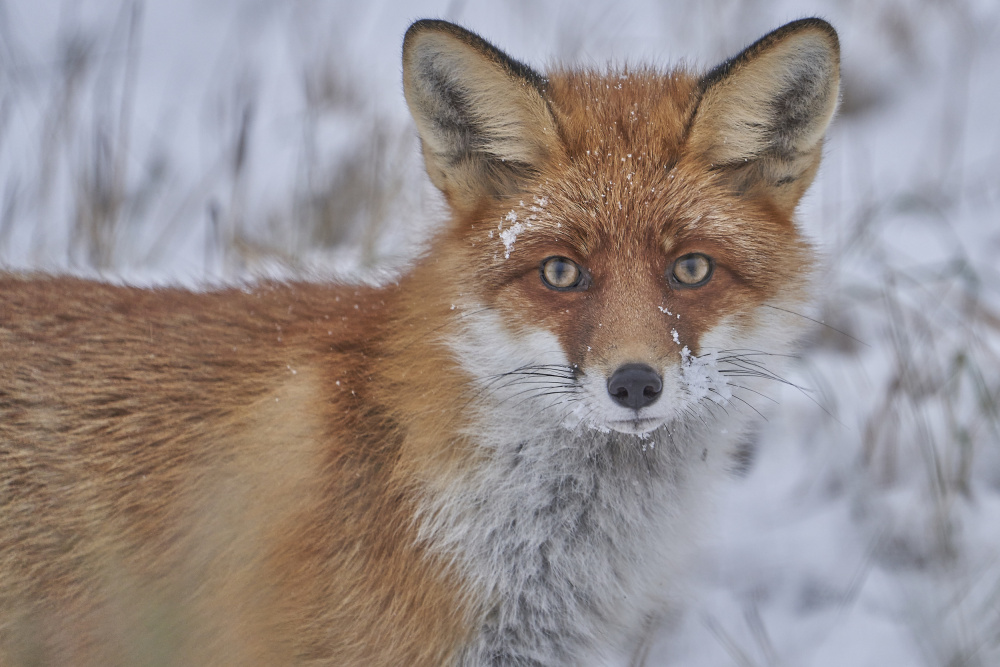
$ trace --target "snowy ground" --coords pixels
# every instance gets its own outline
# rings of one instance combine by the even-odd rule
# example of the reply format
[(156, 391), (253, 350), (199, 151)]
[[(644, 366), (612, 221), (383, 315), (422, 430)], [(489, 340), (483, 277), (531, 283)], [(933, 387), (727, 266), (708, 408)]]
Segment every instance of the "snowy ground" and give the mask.
[(801, 208), (802, 223), (825, 252), (816, 329), (796, 370), (795, 387), (777, 391), (744, 473), (725, 486), (683, 631), (655, 646), (650, 663), (698, 666), (990, 666), (1000, 664), (1000, 427), (1000, 5), (993, 0), (879, 0), (626, 2), (420, 1), (151, 0), (144, 3), (79, 0), (0, 0), (0, 266), (68, 271), (137, 281), (200, 284), (266, 272), (349, 272), (395, 266), (411, 255), (441, 206), (425, 181), (401, 92), (399, 54), (402, 32), (417, 17), (443, 17), (465, 24), (537, 68), (553, 61), (687, 63), (706, 68), (786, 20), (820, 14), (840, 29), (844, 59), (844, 100), (819, 178)]

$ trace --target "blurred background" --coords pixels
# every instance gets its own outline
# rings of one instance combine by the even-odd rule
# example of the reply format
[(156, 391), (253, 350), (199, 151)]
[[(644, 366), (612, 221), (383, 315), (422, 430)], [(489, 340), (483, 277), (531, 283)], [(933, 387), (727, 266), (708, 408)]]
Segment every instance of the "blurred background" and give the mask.
[(444, 209), (425, 177), (401, 91), (399, 55), (403, 31), (416, 18), (447, 18), (474, 30), (538, 70), (559, 61), (592, 66), (644, 62), (707, 69), (785, 21), (815, 14), (839, 29), (843, 53), (843, 100), (817, 181), (800, 208), (801, 224), (822, 252), (814, 330), (795, 365), (791, 386), (774, 387), (762, 427), (746, 445), (738, 469), (718, 497), (718, 520), (705, 528), (707, 543), (680, 629), (665, 633), (651, 654), (651, 665), (822, 666), (994, 666), (1000, 663), (1000, 3), (995, 0), (721, 0), (431, 1), (374, 0), (0, 0), (0, 268), (42, 270), (142, 284), (210, 285), (262, 276), (389, 276), (415, 257)]

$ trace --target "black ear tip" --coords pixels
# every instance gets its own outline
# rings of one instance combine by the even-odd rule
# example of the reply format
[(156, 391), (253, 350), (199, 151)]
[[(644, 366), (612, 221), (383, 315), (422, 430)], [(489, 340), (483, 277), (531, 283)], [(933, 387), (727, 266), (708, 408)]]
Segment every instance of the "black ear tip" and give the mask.
[(816, 31), (822, 33), (828, 38), (831, 43), (831, 47), (839, 54), (839, 37), (835, 28), (827, 21), (821, 18), (815, 17), (810, 17), (797, 20), (786, 24), (772, 33), (770, 35), (779, 38), (789, 34), (801, 32), (808, 30)]
[(793, 31), (809, 27), (819, 29), (833, 36), (837, 34), (833, 26), (827, 21), (819, 17), (806, 17), (785, 24), (781, 29), (787, 28)]
[(404, 50), (408, 43), (421, 34), (428, 33), (446, 34), (471, 45), (476, 46), (488, 44), (482, 37), (458, 25), (445, 20), (437, 19), (420, 19), (411, 24), (404, 36)]
[[(424, 34), (435, 34), (439, 37), (451, 38), (480, 53), (507, 71), (509, 75), (520, 77), (540, 90), (545, 87), (545, 79), (530, 67), (510, 56), (476, 33), (448, 21), (436, 19), (422, 19), (412, 23), (404, 35), (403, 50), (404, 64), (413, 54), (414, 41)], [(438, 40), (438, 44), (447, 43), (448, 39)]]
[(796, 36), (800, 37), (810, 33), (814, 35), (820, 35), (835, 57), (839, 58), (839, 37), (833, 26), (825, 20), (817, 17), (810, 17), (797, 20), (786, 24), (765, 35), (744, 50), (743, 55), (757, 54), (780, 42)]
[(438, 19), (421, 19), (412, 23), (406, 31), (404, 39), (408, 39), (412, 36), (428, 30), (433, 31), (448, 31), (453, 32), (457, 30), (462, 30), (458, 26), (450, 22)]
[(427, 33), (446, 33), (458, 38), (468, 40), (469, 32), (457, 25), (444, 20), (436, 19), (420, 19), (411, 24), (404, 35), (403, 44), (403, 50), (406, 51), (412, 43), (419, 35)]
[(740, 53), (720, 64), (703, 76), (700, 84), (703, 91), (718, 81), (727, 77), (737, 68), (778, 43), (793, 36), (808, 32), (818, 33), (822, 35), (829, 49), (828, 56), (835, 63), (839, 63), (840, 55), (839, 39), (836, 31), (830, 23), (823, 19), (815, 17), (811, 17), (790, 22), (765, 35), (747, 47)]

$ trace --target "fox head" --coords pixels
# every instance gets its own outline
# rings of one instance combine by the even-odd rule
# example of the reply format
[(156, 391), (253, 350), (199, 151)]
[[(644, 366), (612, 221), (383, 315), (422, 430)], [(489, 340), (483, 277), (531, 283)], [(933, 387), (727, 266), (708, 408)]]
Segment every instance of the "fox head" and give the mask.
[(839, 48), (835, 31), (823, 20), (806, 18), (776, 30), (704, 75), (636, 69), (613, 71), (557, 70), (542, 76), (470, 32), (444, 21), (417, 21), (406, 34), (403, 51), (404, 92), (420, 136), (427, 172), (450, 206), (451, 222), (432, 251), (438, 287), (454, 319), (444, 337), (480, 392), (527, 421), (537, 416), (560, 425), (643, 435), (718, 406), (737, 410), (759, 383), (776, 378), (771, 366), (801, 329), (796, 312), (807, 301), (812, 250), (796, 229), (793, 212), (819, 166), (824, 134), (839, 99)]

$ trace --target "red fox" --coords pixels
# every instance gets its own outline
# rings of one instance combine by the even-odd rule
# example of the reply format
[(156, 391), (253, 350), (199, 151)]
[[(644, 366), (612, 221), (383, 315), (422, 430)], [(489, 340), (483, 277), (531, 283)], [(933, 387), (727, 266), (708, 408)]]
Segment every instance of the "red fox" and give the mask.
[(820, 162), (824, 135), (840, 96), (837, 33), (821, 19), (786, 24), (709, 72), (557, 69), (542, 76), (462, 27), (426, 19), (411, 25), (403, 43), (404, 92), (420, 137), (428, 175), (446, 199), (451, 217), (408, 272), (383, 287), (278, 282), (209, 292), (121, 287), (69, 278), (11, 275), (0, 278), (0, 665), (622, 665), (640, 662), (649, 633), (678, 606), (679, 586), (709, 497), (754, 415), (753, 396), (767, 392), (804, 321), (813, 255), (792, 217)]

